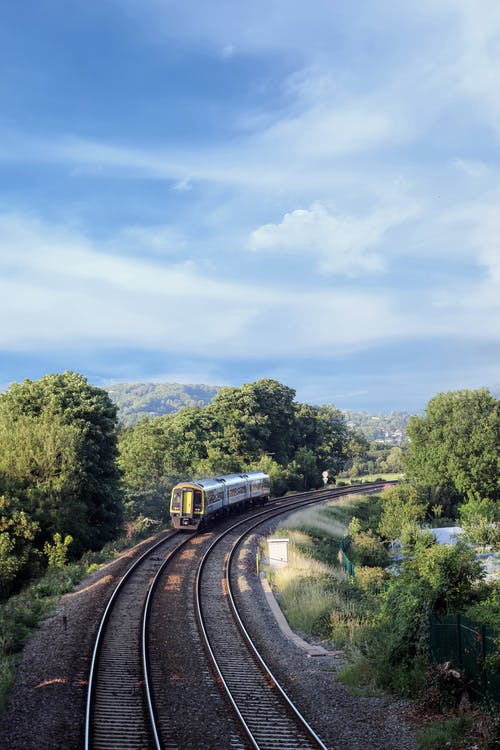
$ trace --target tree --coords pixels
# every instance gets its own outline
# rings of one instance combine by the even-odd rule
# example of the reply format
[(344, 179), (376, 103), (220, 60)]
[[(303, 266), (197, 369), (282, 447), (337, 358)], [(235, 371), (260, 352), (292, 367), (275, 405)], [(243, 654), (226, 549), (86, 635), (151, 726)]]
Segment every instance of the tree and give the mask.
[(380, 468), (384, 471), (391, 473), (399, 473), (403, 471), (403, 452), (401, 448), (397, 446), (392, 448), (387, 457), (381, 464)]
[(15, 508), (11, 500), (1, 495), (0, 500), (0, 594), (3, 598), (8, 595), (14, 586), (16, 579), (20, 580), (32, 561), (36, 558), (36, 552), (32, 543), (39, 528), (38, 524), (30, 519), (25, 512)]
[(295, 391), (271, 379), (263, 379), (253, 383), (245, 384), (239, 388), (227, 387), (220, 390), (206, 410), (211, 414), (219, 425), (219, 429), (213, 436), (212, 448), (220, 451), (220, 455), (236, 457), (244, 463), (255, 461), (263, 453), (269, 454), (279, 463), (286, 463), (291, 457), (291, 437), (293, 432), (295, 412), (293, 402)]
[(482, 497), (497, 501), (500, 495), (498, 482), (500, 457), (498, 449), (500, 438), (500, 402), (486, 388), (475, 390), (464, 390), (439, 394), (430, 401), (424, 417), (416, 416), (410, 418), (407, 429), (410, 443), (405, 460), (405, 468), (409, 477), (428, 486), (436, 486), (442, 488), (444, 496), (454, 497), (456, 501), (465, 498), (471, 493), (477, 493)]
[(319, 474), (325, 470), (329, 471), (330, 476), (336, 476), (344, 466), (349, 455), (349, 447), (348, 443), (350, 434), (340, 411), (333, 406), (327, 405), (319, 407), (302, 404), (297, 404), (295, 418), (295, 434), (294, 439), (296, 451), (302, 448), (306, 448), (314, 453), (318, 464)]
[(88, 548), (98, 548), (115, 536), (121, 525), (122, 507), (117, 462), (117, 409), (105, 391), (90, 385), (83, 376), (69, 371), (62, 374), (47, 375), (36, 381), (26, 380), (21, 384), (13, 384), (0, 398), (0, 469), (8, 485), (17, 488), (17, 496), (25, 503), (34, 519), (39, 521), (46, 540), (57, 532), (63, 535), (70, 534), (74, 537), (74, 555)]
[(378, 528), (378, 532), (387, 539), (401, 539), (408, 526), (412, 526), (425, 519), (427, 506), (426, 502), (422, 500), (417, 489), (406, 483), (402, 483), (386, 490), (381, 494), (382, 506), (382, 513)]
[(380, 595), (381, 608), (376, 626), (369, 635), (367, 650), (376, 667), (381, 685), (395, 689), (407, 695), (413, 695), (422, 684), (427, 667), (428, 645), (428, 619), (430, 613), (445, 614), (461, 611), (477, 599), (484, 573), (481, 563), (476, 560), (474, 552), (461, 542), (453, 546), (432, 544), (424, 537), (421, 543), (416, 544), (411, 556), (405, 558), (398, 573), (390, 578), (387, 587)]
[(304, 490), (317, 487), (321, 481), (321, 472), (318, 466), (317, 454), (309, 448), (301, 447), (297, 451), (290, 465), (290, 469), (300, 477), (300, 483), (297, 489)]
[(465, 539), (473, 544), (477, 544), (484, 547), (490, 545), (495, 548), (500, 547), (500, 508), (498, 503), (486, 498), (482, 498), (477, 495), (473, 496), (470, 492), (468, 501), (460, 506), (459, 511), (461, 522), (464, 532)]

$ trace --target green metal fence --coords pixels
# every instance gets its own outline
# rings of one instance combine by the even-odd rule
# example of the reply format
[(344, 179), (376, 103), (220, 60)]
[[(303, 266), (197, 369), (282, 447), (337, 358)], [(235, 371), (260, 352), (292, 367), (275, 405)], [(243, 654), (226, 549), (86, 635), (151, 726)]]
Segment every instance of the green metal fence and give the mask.
[(346, 552), (349, 548), (351, 543), (351, 537), (346, 536), (342, 538), (340, 543), (339, 560), (341, 564), (344, 569), (352, 578), (356, 578), (355, 567), (347, 557)]
[(484, 667), (486, 657), (495, 650), (494, 640), (499, 634), (487, 627), (471, 620), (462, 615), (449, 615), (439, 617), (432, 615), (430, 619), (429, 636), (431, 657), (434, 662), (438, 663), (449, 661), (456, 667), (464, 670), (466, 675), (471, 682), (470, 688), (480, 698), (490, 697), (500, 707), (500, 673), (494, 673)]

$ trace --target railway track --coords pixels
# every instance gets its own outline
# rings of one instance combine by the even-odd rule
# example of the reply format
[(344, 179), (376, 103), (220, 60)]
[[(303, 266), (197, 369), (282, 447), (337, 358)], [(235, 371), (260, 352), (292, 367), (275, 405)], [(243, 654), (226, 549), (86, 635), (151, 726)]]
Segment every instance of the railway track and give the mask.
[[(312, 729), (308, 728), (270, 672), (266, 674), (261, 660), (253, 654), (242, 624), (230, 609), (231, 569), (229, 564), (221, 587), (222, 562), (230, 545), (256, 525), (277, 514), (290, 512), (304, 505), (338, 496), (347, 491), (317, 492), (279, 499), (236, 523), (228, 519), (213, 530), (191, 535), (169, 534), (140, 558), (130, 569), (111, 598), (100, 626), (90, 670), (85, 737), (85, 750), (166, 748), (181, 750), (188, 747), (262, 748), (296, 748), (325, 747)], [(227, 699), (216, 685), (204, 648), (215, 655), (217, 682), (232, 684), (231, 701), (235, 712), (227, 712)], [(203, 646), (197, 628), (206, 631), (210, 645)], [(199, 603), (192, 607), (194, 587), (200, 591)], [(224, 641), (239, 645), (224, 651)], [(208, 552), (201, 573), (197, 569)]]
[[(235, 711), (252, 747), (258, 750), (315, 750), (326, 747), (280, 685), (263, 659), (244, 626), (237, 608), (232, 591), (231, 561), (238, 545), (256, 525), (243, 522), (228, 531), (211, 545), (200, 565), (196, 581), (196, 601), (197, 615), (201, 633), (215, 671)], [(221, 580), (221, 569), (225, 574)]]
[(90, 671), (85, 733), (85, 748), (108, 750), (119, 748), (134, 750), (147, 750), (153, 746), (149, 717), (145, 709), (141, 636), (143, 607), (151, 577), (155, 574), (166, 553), (178, 545), (178, 535), (171, 533), (149, 549), (131, 566), (111, 596), (100, 625), (94, 649)]

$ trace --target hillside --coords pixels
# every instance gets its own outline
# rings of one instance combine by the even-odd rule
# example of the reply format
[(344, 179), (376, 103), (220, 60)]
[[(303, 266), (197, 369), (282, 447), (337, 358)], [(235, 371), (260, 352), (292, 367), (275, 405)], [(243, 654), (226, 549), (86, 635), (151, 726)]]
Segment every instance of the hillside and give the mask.
[(218, 387), (200, 384), (188, 385), (173, 383), (121, 383), (108, 386), (107, 390), (111, 398), (119, 406), (119, 420), (125, 424), (132, 424), (145, 417), (150, 418), (176, 412), (187, 406), (204, 406), (208, 404), (218, 391)]
[[(132, 424), (145, 417), (150, 418), (176, 412), (186, 406), (205, 406), (211, 401), (220, 388), (203, 384), (187, 385), (176, 383), (146, 383), (121, 383), (108, 386), (107, 390), (114, 402), (119, 406), (119, 420), (125, 424)], [(409, 414), (401, 411), (394, 411), (388, 414), (373, 415), (367, 412), (357, 412), (349, 410), (341, 410), (348, 425), (359, 430), (371, 441), (385, 442), (389, 444), (400, 444), (405, 440), (404, 436)]]

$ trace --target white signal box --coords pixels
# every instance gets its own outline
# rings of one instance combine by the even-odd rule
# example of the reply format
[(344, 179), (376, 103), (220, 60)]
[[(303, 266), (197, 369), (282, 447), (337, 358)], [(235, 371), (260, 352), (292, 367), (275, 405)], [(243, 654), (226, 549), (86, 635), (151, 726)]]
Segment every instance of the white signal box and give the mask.
[(268, 539), (269, 557), (269, 562), (271, 570), (275, 570), (284, 567), (288, 564), (288, 546), (289, 538), (276, 538), (274, 539)]

